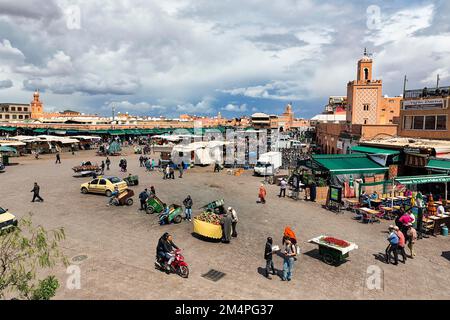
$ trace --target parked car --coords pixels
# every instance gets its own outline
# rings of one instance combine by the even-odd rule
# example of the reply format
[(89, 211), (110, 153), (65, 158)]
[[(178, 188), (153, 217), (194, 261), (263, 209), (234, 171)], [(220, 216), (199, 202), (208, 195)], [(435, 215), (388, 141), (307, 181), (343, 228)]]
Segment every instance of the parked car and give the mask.
[(15, 216), (8, 212), (8, 209), (4, 209), (0, 207), (0, 232), (2, 232), (11, 228), (17, 226), (18, 222)]
[(111, 176), (101, 176), (95, 179), (94, 179), (89, 182), (83, 183), (81, 186), (81, 191), (83, 194), (92, 193), (106, 194), (109, 198), (117, 185), (119, 192), (125, 191), (128, 187), (126, 182), (119, 177)]

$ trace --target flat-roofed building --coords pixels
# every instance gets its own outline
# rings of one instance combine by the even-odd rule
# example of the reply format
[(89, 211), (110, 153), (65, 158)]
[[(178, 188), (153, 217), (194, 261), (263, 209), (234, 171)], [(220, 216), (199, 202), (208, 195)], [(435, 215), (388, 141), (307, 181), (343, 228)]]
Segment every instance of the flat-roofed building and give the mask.
[(24, 121), (30, 119), (31, 115), (30, 105), (26, 104), (12, 103), (0, 103), (0, 122), (19, 122)]
[(399, 136), (415, 138), (436, 139), (450, 139), (450, 116), (449, 112), (450, 96), (450, 87), (440, 87), (438, 88), (427, 88), (416, 90), (409, 90), (405, 91), (403, 100), (401, 105), (400, 116), (400, 121)]

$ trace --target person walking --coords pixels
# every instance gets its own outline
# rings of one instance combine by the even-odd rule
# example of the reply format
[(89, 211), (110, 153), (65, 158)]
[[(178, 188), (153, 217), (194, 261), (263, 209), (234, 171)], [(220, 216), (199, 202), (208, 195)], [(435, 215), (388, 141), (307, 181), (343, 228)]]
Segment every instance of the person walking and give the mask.
[(259, 188), (259, 194), (258, 192), (259, 201), (260, 203), (265, 204), (266, 202), (266, 200), (265, 200), (267, 192), (264, 186), (264, 184), (261, 184)]
[(33, 192), (33, 197), (31, 202), (35, 202), (36, 198), (37, 199), (41, 202), (44, 202), (44, 200), (40, 195), (40, 186), (35, 181), (33, 189), (30, 191)]
[(190, 195), (189, 194), (185, 200), (184, 198), (183, 204), (185, 207), (185, 220), (191, 221), (192, 217), (192, 209), (193, 203), (192, 199)]
[(265, 269), (266, 273), (266, 278), (271, 280), (270, 272), (271, 270), (272, 275), (273, 275), (277, 274), (275, 272), (273, 260), (273, 249), (272, 247), (273, 241), (271, 237), (268, 237), (266, 243), (265, 247), (264, 258), (266, 261), (266, 265)]
[(170, 169), (168, 164), (165, 169), (163, 179), (169, 179), (170, 173)]
[(171, 166), (169, 166), (169, 179), (175, 179), (174, 172), (174, 168)]
[(231, 217), (232, 223), (231, 228), (232, 226), (232, 237), (237, 237), (237, 231), (236, 227), (238, 222), (238, 218), (236, 210), (231, 207), (228, 207), (228, 213)]
[(409, 224), (408, 225), (407, 235), (408, 243), (408, 247), (410, 251), (410, 258), (413, 259), (416, 254), (415, 253), (414, 249), (414, 245), (417, 239), (417, 233), (416, 231), (413, 227), (411, 223)]
[(214, 170), (214, 174), (216, 172), (220, 172), (220, 166), (219, 161), (216, 161), (215, 163)]
[(395, 225), (394, 229), (399, 239), (398, 245), (398, 249), (403, 258), (402, 263), (406, 263), (407, 258), (406, 255), (405, 249), (406, 241), (404, 233), (396, 226)]
[(393, 251), (394, 257), (394, 265), (398, 265), (398, 247), (399, 239), (394, 229), (395, 227), (391, 225), (390, 227), (389, 225), (389, 235), (387, 239), (389, 242), (389, 244), (385, 251), (386, 257), (386, 263), (389, 264), (390, 262), (391, 254)]
[(220, 223), (222, 227), (222, 242), (225, 243), (230, 243), (231, 227), (232, 221), (230, 215), (225, 211), (220, 221)]
[(105, 162), (106, 166), (106, 170), (109, 171), (110, 170), (110, 166), (111, 162), (109, 158), (110, 157), (107, 157)]
[(139, 194), (140, 204), (140, 210), (146, 210), (146, 203), (149, 196), (147, 187)]
[(55, 164), (59, 164), (57, 163), (61, 164), (61, 161), (60, 154), (58, 151), (56, 154), (56, 159)]
[(296, 250), (295, 246), (288, 237), (287, 239), (286, 237), (285, 242), (284, 258), (283, 267), (283, 272), (282, 281), (291, 281), (294, 263), (294, 259), (296, 254)]
[(184, 164), (183, 162), (179, 165), (178, 166), (179, 174), (179, 178), (182, 178), (183, 176)]
[(103, 176), (105, 169), (105, 161), (102, 160), (101, 167), (101, 173)]
[(287, 182), (284, 177), (283, 179), (282, 177), (282, 180), (280, 182), (280, 190), (279, 197), (285, 197), (286, 194)]
[(150, 189), (150, 193), (154, 196), (156, 196), (156, 191), (154, 186), (151, 186)]
[(144, 157), (141, 153), (141, 156), (139, 158), (140, 167), (143, 167), (144, 165)]

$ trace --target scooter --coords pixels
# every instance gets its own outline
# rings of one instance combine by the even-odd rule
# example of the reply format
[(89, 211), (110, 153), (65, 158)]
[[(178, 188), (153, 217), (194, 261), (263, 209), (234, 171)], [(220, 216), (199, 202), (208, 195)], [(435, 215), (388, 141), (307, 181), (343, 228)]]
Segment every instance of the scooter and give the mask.
[(171, 264), (170, 266), (170, 270), (169, 272), (166, 268), (166, 264), (164, 258), (157, 256), (156, 255), (155, 268), (165, 272), (168, 273), (175, 273), (182, 277), (183, 278), (188, 278), (189, 273), (189, 269), (187, 264), (184, 260), (183, 254), (182, 256), (181, 253), (181, 249), (176, 249), (175, 252), (175, 258)]

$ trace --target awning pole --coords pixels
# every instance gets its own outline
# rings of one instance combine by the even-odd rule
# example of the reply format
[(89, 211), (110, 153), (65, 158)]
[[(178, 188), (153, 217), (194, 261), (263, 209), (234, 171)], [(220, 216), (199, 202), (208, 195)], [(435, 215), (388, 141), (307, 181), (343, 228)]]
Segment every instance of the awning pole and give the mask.
[(447, 201), (447, 182), (445, 182), (445, 204)]
[(394, 196), (395, 182), (395, 178), (393, 178), (392, 181), (392, 189), (391, 202), (391, 206), (393, 209), (394, 205)]

